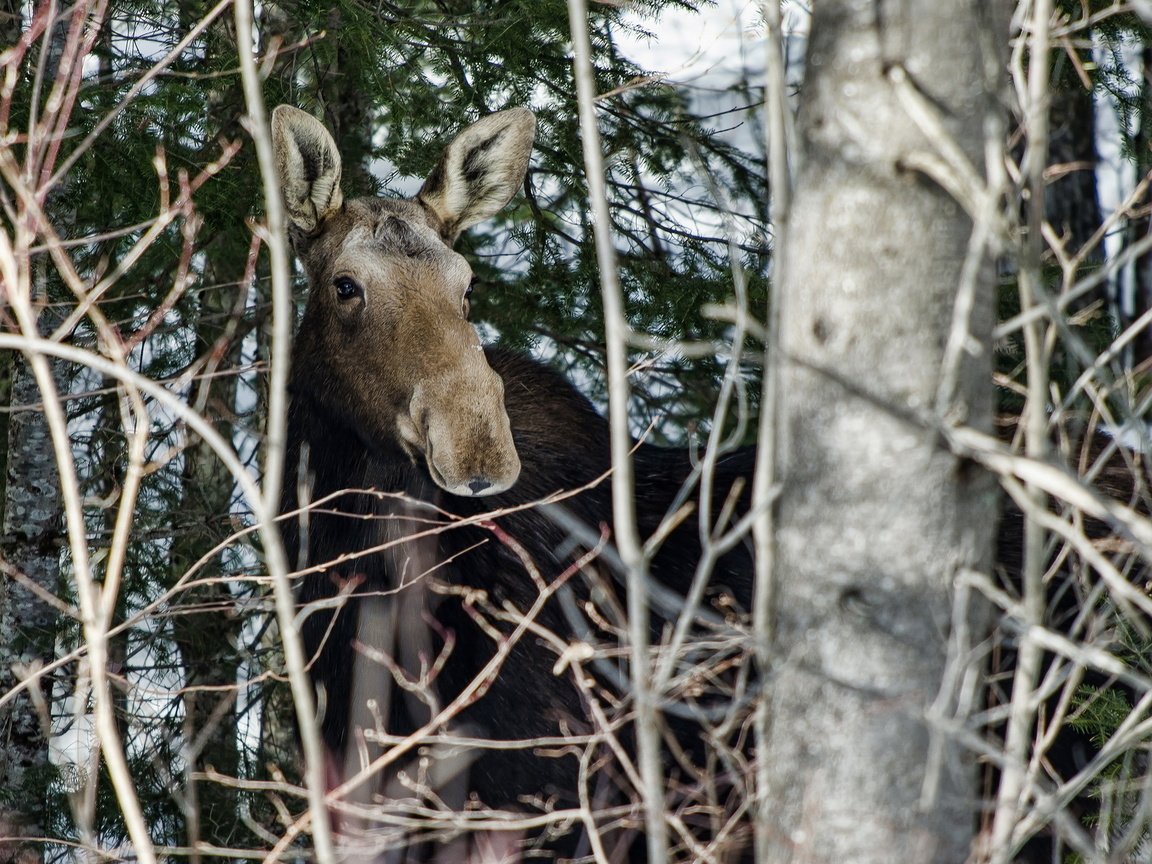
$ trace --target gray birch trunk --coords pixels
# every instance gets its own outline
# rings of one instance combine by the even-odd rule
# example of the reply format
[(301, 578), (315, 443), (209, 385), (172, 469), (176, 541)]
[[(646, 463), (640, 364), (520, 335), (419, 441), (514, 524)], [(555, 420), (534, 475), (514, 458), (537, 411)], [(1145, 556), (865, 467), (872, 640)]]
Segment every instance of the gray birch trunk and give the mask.
[(766, 758), (771, 779), (768, 861), (848, 864), (960, 864), (967, 858), (976, 822), (977, 792), (973, 763), (926, 716), (942, 687), (953, 620), (953, 582), (959, 568), (987, 566), (997, 506), (991, 480), (950, 454), (930, 425), (936, 419), (990, 429), (993, 403), (989, 344), (993, 299), (989, 267), (980, 268), (973, 320), (967, 322), (976, 351), (964, 352), (942, 419), (936, 414), (943, 360), (972, 226), (961, 207), (931, 179), (909, 167), (914, 153), (938, 153), (898, 103), (886, 70), (901, 65), (982, 177), (984, 120), (994, 101), (986, 92), (986, 69), (1001, 69), (999, 58), (981, 53), (1006, 42), (977, 0), (909, 0), (900, 4), (824, 0), (815, 6), (799, 132), (800, 159), (783, 266), (781, 467), (769, 737)]
[[(6, 474), (0, 559), (6, 569), (0, 576), (0, 694), (6, 694), (35, 663), (49, 663), (53, 658), (58, 613), (31, 590), (11, 577), (14, 571), (51, 594), (59, 594), (62, 509), (57, 466), (47, 422), (39, 404), (42, 398), (31, 371), (21, 357), (11, 363), (11, 413), (8, 425)], [(19, 826), (17, 832), (37, 836), (46, 828), (47, 744), (42, 721), (26, 691), (0, 709), (0, 787), (20, 814), (7, 813)], [(53, 698), (48, 680), (39, 685), (47, 700)], [(0, 803), (0, 819), (9, 808)]]
[[(60, 593), (63, 508), (57, 464), (40, 391), (26, 358), (12, 354), (4, 359), (0, 380), (7, 416), (0, 445), (6, 448), (0, 511), (0, 657), (0, 696), (8, 693), (34, 666), (54, 660), (58, 613), (28, 586), (34, 584), (52, 596)], [(49, 777), (47, 732), (48, 718), (40, 716), (26, 690), (0, 709), (0, 842), (14, 835), (43, 836), (49, 826), (47, 807)], [(24, 21), (20, 4), (0, 2), (0, 44), (11, 45), (22, 35)], [(67, 18), (54, 23), (43, 73), (49, 82), (54, 78), (65, 42)], [(31, 846), (0, 843), (0, 861), (36, 862), (43, 855)], [(46, 301), (49, 273), (46, 256), (33, 263), (34, 291)], [(42, 334), (50, 333), (61, 321), (59, 309), (48, 304), (41, 309), (38, 325)], [(59, 393), (67, 392), (63, 363), (49, 360)], [(53, 697), (51, 679), (42, 679), (35, 685), (49, 702)], [(25, 585), (13, 578), (14, 573), (25, 578)]]

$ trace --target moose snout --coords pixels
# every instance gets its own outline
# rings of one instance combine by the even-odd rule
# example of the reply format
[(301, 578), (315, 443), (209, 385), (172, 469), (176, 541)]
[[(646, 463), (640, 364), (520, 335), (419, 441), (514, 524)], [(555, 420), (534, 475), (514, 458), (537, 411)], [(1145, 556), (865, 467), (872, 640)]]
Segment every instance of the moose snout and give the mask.
[(478, 423), (463, 423), (459, 417), (448, 417), (444, 423), (431, 422), (429, 429), (425, 456), (430, 476), (437, 485), (453, 494), (469, 497), (477, 497), (497, 494), (511, 488), (518, 479), (521, 466), (512, 438), (507, 419), (501, 407), (500, 415), (493, 417), (476, 418)]
[(452, 494), (468, 497), (493, 495), (508, 490), (518, 479), (521, 467), (504, 404), (502, 380), (484, 363), (482, 374), (465, 376), (456, 375), (419, 389), (410, 406), (412, 418), (420, 418), (407, 428), (414, 428), (413, 442), (421, 452), (430, 476), (437, 486)]

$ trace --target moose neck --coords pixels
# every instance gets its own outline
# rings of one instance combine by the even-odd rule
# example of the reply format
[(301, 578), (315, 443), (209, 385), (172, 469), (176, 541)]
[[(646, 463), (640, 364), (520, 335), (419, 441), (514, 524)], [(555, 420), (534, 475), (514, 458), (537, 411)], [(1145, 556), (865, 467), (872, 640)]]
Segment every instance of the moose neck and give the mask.
[[(288, 420), (288, 444), (286, 468), (292, 486), (296, 477), (307, 477), (310, 498), (313, 502), (345, 489), (374, 489), (380, 492), (408, 494), (426, 501), (436, 501), (438, 491), (423, 469), (414, 463), (396, 440), (368, 437), (356, 428), (350, 417), (333, 408), (307, 390), (293, 387)], [(294, 499), (297, 493), (295, 488), (285, 489)]]

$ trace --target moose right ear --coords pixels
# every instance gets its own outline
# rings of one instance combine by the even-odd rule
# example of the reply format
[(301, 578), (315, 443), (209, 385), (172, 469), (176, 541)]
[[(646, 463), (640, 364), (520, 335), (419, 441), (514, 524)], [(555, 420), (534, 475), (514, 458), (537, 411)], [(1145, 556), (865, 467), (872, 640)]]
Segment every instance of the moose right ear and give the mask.
[(513, 108), (488, 115), (465, 129), (450, 143), (416, 198), (439, 219), (444, 237), (450, 244), (468, 227), (491, 217), (507, 204), (524, 181), (531, 154), (536, 125), (535, 116), (527, 108)]
[(335, 142), (322, 123), (304, 111), (288, 105), (280, 105), (273, 110), (271, 122), (273, 143), (284, 202), (291, 222), (305, 233), (314, 233), (322, 221), (341, 207), (343, 200), (340, 188), (341, 162)]

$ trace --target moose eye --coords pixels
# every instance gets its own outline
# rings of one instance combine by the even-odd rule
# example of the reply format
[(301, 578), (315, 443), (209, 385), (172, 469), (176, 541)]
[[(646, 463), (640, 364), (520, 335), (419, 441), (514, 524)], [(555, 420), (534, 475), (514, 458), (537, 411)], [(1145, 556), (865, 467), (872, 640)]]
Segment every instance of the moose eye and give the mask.
[(345, 276), (336, 278), (333, 283), (337, 298), (341, 301), (349, 301), (357, 298), (362, 295), (362, 290), (359, 284), (355, 280)]
[(472, 294), (477, 281), (476, 277), (473, 276), (469, 284), (466, 288), (461, 303), (461, 311), (465, 318), (468, 317), (470, 310), (470, 304), (469, 299)]

